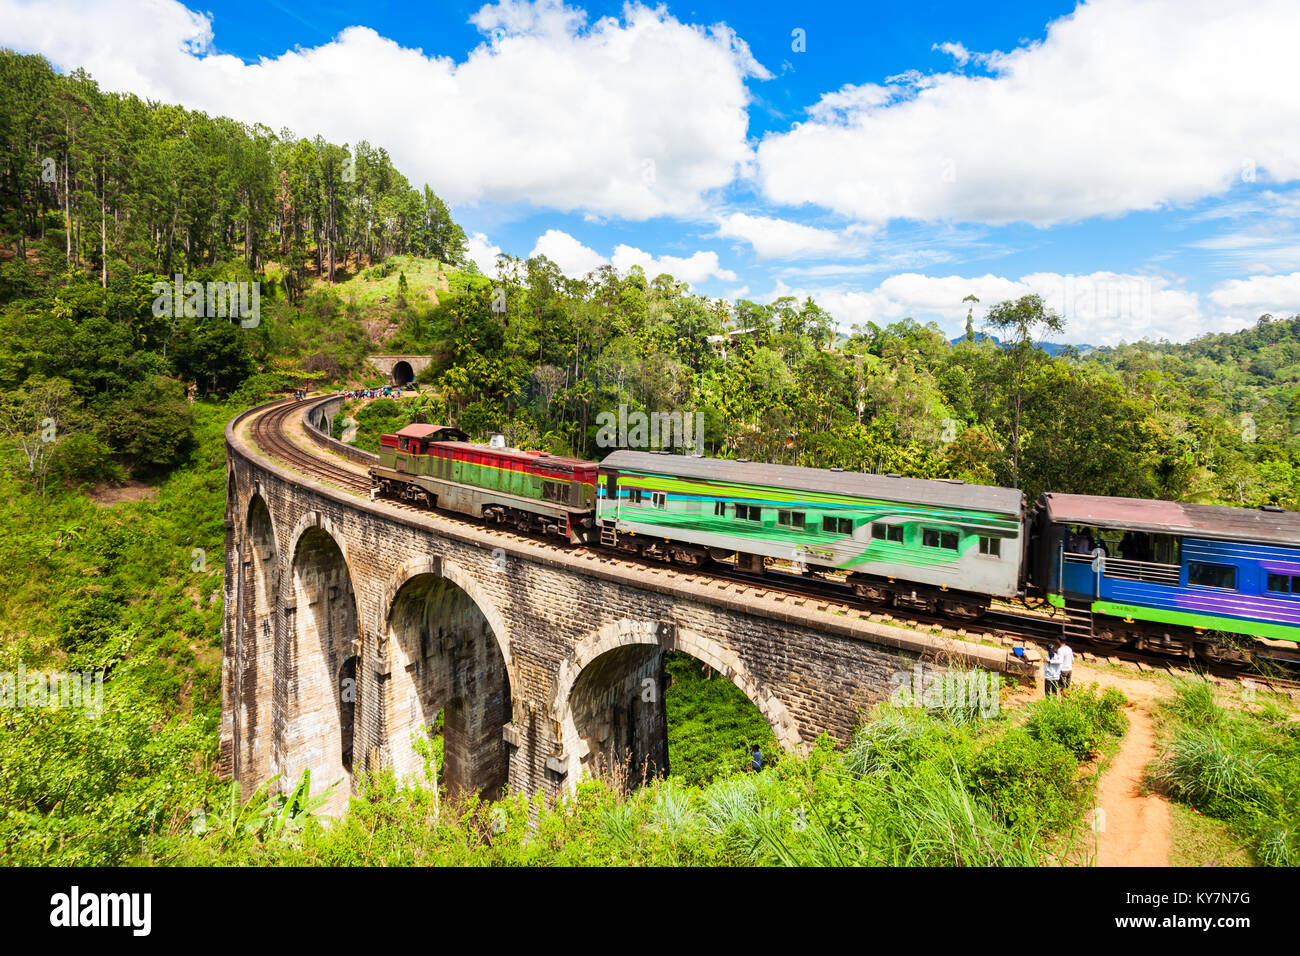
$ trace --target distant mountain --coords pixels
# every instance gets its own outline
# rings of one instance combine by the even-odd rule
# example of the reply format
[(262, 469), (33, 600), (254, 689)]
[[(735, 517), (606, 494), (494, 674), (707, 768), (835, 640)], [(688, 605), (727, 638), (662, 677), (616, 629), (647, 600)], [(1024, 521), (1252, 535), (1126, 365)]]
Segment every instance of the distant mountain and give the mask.
[[(1065, 353), (1067, 349), (1075, 349), (1082, 355), (1093, 351), (1098, 347), (1087, 344), (1069, 344), (1046, 342), (1037, 342), (1038, 347), (1053, 356), (1059, 356)], [(1004, 343), (995, 336), (977, 331), (975, 335), (975, 341), (989, 340), (1000, 346)], [(964, 340), (965, 335), (960, 335), (950, 340), (954, 345)]]

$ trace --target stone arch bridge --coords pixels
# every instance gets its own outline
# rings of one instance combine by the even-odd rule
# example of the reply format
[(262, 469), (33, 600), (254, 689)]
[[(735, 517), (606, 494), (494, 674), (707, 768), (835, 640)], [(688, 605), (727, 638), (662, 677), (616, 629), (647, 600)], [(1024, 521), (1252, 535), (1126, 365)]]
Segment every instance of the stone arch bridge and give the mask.
[(803, 750), (822, 732), (845, 740), (865, 708), (888, 696), (919, 659), (942, 657), (1000, 672), (1016, 669), (1008, 650), (891, 627), (834, 605), (596, 552), (550, 544), (462, 519), (368, 500), (363, 453), (336, 443), (310, 426), (338, 399), (307, 403), (286, 418), (285, 437), (295, 448), (353, 472), (356, 481), (313, 477), (257, 446), (250, 424), (271, 406), (249, 411), (228, 423), (225, 601), (221, 749), (223, 771), (239, 780), (245, 793), (279, 773), (278, 787), (289, 788), (310, 768), (314, 794), (332, 788), (329, 810), (341, 811), (361, 770), (389, 766), (404, 776), (424, 773), (418, 738), (442, 715), (445, 783), (451, 790), (560, 794), (584, 775), (629, 765), (633, 776), (667, 765), (663, 653), (685, 651), (735, 683), (763, 714), (786, 750)]

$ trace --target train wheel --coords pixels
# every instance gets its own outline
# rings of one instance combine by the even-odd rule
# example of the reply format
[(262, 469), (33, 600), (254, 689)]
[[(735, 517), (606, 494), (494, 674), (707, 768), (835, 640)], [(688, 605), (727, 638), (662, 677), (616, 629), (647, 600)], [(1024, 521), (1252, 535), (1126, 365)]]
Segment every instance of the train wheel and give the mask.
[(707, 558), (707, 554), (702, 550), (692, 549), (679, 546), (674, 546), (670, 552), (672, 562), (687, 568), (697, 568), (702, 566)]
[(940, 613), (946, 616), (962, 620), (973, 620), (983, 616), (988, 611), (989, 603), (970, 600), (945, 599), (938, 600), (938, 609)]
[(892, 593), (884, 588), (858, 582), (853, 584), (853, 589), (856, 596), (866, 602), (874, 604), (888, 604)]
[(1208, 641), (1197, 641), (1194, 646), (1196, 657), (1223, 666), (1235, 668), (1244, 668), (1250, 666), (1253, 662), (1253, 655), (1249, 649), (1235, 647), (1228, 644), (1218, 644)]

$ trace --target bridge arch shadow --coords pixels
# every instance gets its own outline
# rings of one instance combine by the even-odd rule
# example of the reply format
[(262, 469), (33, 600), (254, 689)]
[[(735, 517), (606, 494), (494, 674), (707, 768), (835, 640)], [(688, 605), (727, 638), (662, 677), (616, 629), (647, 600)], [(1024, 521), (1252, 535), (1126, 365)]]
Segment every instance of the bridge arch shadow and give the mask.
[(284, 657), (275, 662), (276, 673), (284, 674), (283, 691), (275, 696), (276, 725), (283, 730), (275, 736), (274, 767), (281, 775), (280, 788), (293, 788), (305, 768), (311, 771), (311, 793), (316, 796), (333, 787), (325, 812), (337, 815), (345, 809), (352, 789), (354, 756), (360, 752), (357, 731), (366, 718), (365, 683), (356, 679), (361, 648), (356, 597), (343, 537), (325, 515), (310, 511), (299, 521), (291, 537), (289, 577), (283, 595), (285, 640), (277, 645)]
[(583, 777), (611, 772), (628, 774), (633, 784), (667, 763), (666, 720), (664, 708), (663, 651), (680, 651), (708, 665), (733, 683), (757, 708), (771, 727), (779, 745), (789, 753), (805, 749), (794, 719), (785, 704), (751, 675), (736, 653), (721, 643), (690, 629), (680, 629), (669, 623), (624, 619), (608, 624), (581, 641), (559, 667), (552, 706), (564, 752), (570, 758), (565, 786), (572, 790)]
[(426, 781), (425, 758), (416, 750), (416, 735), (433, 733), (436, 719), (442, 713), (443, 766), (438, 782), (452, 796), (478, 791), (491, 798), (501, 795), (507, 783), (510, 754), (502, 733), (511, 716), (511, 687), (508, 641), (495, 608), (459, 566), (432, 558), (408, 562), (394, 577), (383, 593), (388, 619), (379, 649), (389, 676), (380, 689), (381, 743), (386, 760), (400, 779)]
[(275, 529), (267, 504), (259, 489), (250, 498), (242, 526), (243, 531), (238, 548), (240, 563), (235, 601), (239, 621), (232, 669), (235, 722), (235, 772), (238, 777), (261, 781), (272, 776), (272, 704), (276, 638), (276, 602), (280, 576)]

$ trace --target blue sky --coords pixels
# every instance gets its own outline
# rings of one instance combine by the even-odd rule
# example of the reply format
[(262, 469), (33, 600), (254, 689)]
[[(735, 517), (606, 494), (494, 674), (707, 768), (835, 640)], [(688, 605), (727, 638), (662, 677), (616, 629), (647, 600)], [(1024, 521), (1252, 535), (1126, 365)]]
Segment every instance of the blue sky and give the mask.
[(1035, 290), (1068, 317), (1067, 341), (1109, 344), (1146, 337), (1176, 340), (1252, 324), (1261, 312), (1300, 313), (1300, 94), (1290, 73), (1290, 38), (1300, 34), (1300, 7), (1290, 1), (1098, 0), (1089, 3), (877, 4), (672, 3), (656, 7), (505, 0), (491, 4), (231, 2), (0, 0), (0, 44), (45, 55), (61, 69), (84, 66), (105, 86), (349, 144), (362, 139), (387, 147), (401, 170), (447, 197), (486, 270), (496, 253), (546, 254), (573, 275), (605, 263), (672, 272), (704, 295), (769, 301), (780, 295), (813, 296), (847, 327), (911, 316), (959, 331), (970, 292), (982, 305)]

